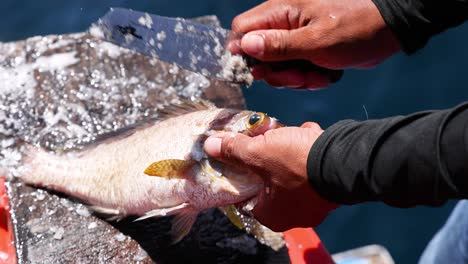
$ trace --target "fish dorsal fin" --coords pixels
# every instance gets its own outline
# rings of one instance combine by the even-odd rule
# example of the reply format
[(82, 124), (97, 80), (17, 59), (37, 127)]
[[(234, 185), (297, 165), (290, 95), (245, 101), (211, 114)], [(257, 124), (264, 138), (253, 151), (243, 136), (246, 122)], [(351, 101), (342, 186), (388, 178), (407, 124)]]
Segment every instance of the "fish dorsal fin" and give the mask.
[(103, 144), (108, 142), (112, 140), (119, 140), (124, 139), (131, 136), (137, 131), (141, 129), (143, 129), (152, 125), (159, 120), (153, 118), (151, 119), (147, 119), (143, 121), (139, 121), (139, 122), (113, 131), (107, 132), (100, 135), (96, 136), (96, 138), (90, 142), (83, 145), (83, 146), (94, 147), (100, 144)]
[(179, 99), (180, 103), (175, 103), (166, 105), (158, 111), (159, 115), (158, 116), (158, 120), (164, 120), (182, 115), (187, 114), (198, 111), (213, 109), (217, 108), (214, 104), (209, 101), (201, 99), (190, 100), (188, 99)]
[(188, 211), (181, 214), (176, 215), (172, 221), (171, 233), (172, 239), (172, 244), (176, 244), (178, 242), (187, 235), (195, 222), (197, 218), (198, 212), (196, 211)]
[(157, 116), (153, 117), (145, 118), (135, 123), (122, 128), (118, 129), (114, 131), (110, 131), (97, 136), (95, 139), (90, 142), (81, 145), (82, 148), (89, 147), (93, 147), (99, 144), (108, 142), (110, 139), (115, 140), (123, 139), (132, 135), (137, 131), (151, 126), (160, 121), (186, 114), (198, 111), (205, 110), (214, 109), (217, 107), (209, 101), (202, 99), (192, 99), (194, 100), (179, 98), (180, 103), (173, 103), (165, 105), (157, 111)]
[(154, 176), (166, 178), (170, 179), (175, 178), (179, 179), (186, 178), (190, 169), (197, 163), (192, 160), (167, 159), (152, 163), (150, 166), (145, 169), (144, 173), (150, 176)]

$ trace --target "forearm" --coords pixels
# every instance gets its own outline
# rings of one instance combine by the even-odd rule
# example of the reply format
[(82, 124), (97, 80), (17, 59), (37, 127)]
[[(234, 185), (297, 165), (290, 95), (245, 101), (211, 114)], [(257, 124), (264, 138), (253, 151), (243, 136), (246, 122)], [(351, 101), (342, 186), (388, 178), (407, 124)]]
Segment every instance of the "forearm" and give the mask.
[(372, 0), (379, 10), (385, 21), (399, 40), (405, 52), (412, 53), (425, 45), (429, 38), (449, 28), (454, 27), (462, 23), (468, 19), (468, 0), (376, 0)]
[(309, 155), (307, 167), (309, 180), (316, 191), (325, 198), (331, 201), (343, 204), (352, 204), (368, 201), (382, 201), (393, 206), (404, 207), (419, 205), (438, 205), (450, 199), (459, 199), (468, 198), (468, 119), (468, 102), (452, 109), (441, 111), (430, 111), (418, 113), (404, 117), (397, 117), (359, 122), (348, 120), (339, 122), (325, 131), (314, 144)]

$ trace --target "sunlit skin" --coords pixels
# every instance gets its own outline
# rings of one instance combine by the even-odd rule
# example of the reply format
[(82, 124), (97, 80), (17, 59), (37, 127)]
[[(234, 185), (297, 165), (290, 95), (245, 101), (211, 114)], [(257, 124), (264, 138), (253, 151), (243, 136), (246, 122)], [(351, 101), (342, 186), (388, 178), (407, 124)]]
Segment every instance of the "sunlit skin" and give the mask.
[(316, 123), (308, 122), (299, 127), (284, 127), (267, 131), (262, 135), (251, 137), (235, 133), (224, 133), (216, 135), (205, 143), (205, 151), (210, 155), (224, 162), (237, 166), (249, 168), (262, 177), (265, 182), (265, 189), (258, 195), (258, 202), (253, 211), (256, 218), (261, 222), (275, 231), (283, 231), (295, 227), (306, 227), (318, 225), (337, 205), (321, 198), (312, 188), (308, 182), (306, 169), (307, 155), (313, 143), (323, 131)]
[(272, 86), (283, 86), (301, 89), (306, 88), (317, 88), (324, 87), (330, 84), (330, 80), (312, 68), (302, 65), (296, 68), (293, 63), (287, 68), (275, 69), (270, 66), (269, 62), (297, 60), (305, 60), (322, 67), (332, 69), (359, 68), (368, 68), (376, 65), (400, 50), (400, 45), (390, 30), (386, 25), (378, 10), (371, 0), (269, 0), (235, 17), (232, 23), (232, 29), (238, 32), (246, 33), (239, 44), (243, 52), (264, 62), (254, 67), (253, 72), (255, 79), (262, 79)]
[[(310, 67), (294, 64), (279, 69), (273, 68), (271, 62), (286, 62), (294, 60), (303, 60), (328, 69), (368, 68), (376, 65), (401, 50), (399, 43), (384, 21), (377, 8), (371, 0), (269, 0), (237, 16), (232, 23), (232, 29), (246, 34), (236, 45), (245, 53), (262, 62), (253, 68), (254, 77), (258, 80), (263, 80), (272, 86), (305, 89), (325, 87), (331, 83), (330, 79)], [(315, 226), (321, 223), (337, 205), (320, 197), (307, 180), (307, 157), (314, 144), (323, 132), (319, 125), (308, 121), (300, 127), (285, 127), (267, 131), (261, 135), (253, 137), (232, 133), (219, 134), (211, 137), (205, 142), (205, 151), (213, 157), (240, 167), (251, 169), (262, 177), (267, 187), (260, 195), (259, 202), (253, 212), (256, 218), (274, 230), (281, 231), (294, 227)]]

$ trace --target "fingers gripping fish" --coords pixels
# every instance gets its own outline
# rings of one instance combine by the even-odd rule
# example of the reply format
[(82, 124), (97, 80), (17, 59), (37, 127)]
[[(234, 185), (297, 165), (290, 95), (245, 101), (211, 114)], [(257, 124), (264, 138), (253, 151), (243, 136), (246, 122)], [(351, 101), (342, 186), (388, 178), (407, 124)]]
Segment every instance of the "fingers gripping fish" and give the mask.
[(93, 146), (83, 150), (59, 155), (29, 146), (25, 148), (26, 157), (17, 172), (22, 181), (26, 183), (51, 189), (76, 197), (90, 204), (94, 210), (119, 217), (131, 215), (142, 216), (138, 219), (162, 216), (175, 215), (171, 232), (175, 243), (181, 240), (189, 231), (199, 212), (210, 208), (227, 206), (248, 200), (256, 196), (263, 187), (263, 182), (259, 177), (251, 172), (234, 168), (208, 158), (203, 151), (203, 143), (208, 134), (217, 131), (230, 131), (243, 133), (252, 136), (262, 134), (268, 130), (282, 126), (277, 120), (262, 113), (229, 109), (220, 109), (207, 102), (202, 101), (198, 103), (188, 102), (167, 107), (154, 122), (145, 124), (96, 142)]

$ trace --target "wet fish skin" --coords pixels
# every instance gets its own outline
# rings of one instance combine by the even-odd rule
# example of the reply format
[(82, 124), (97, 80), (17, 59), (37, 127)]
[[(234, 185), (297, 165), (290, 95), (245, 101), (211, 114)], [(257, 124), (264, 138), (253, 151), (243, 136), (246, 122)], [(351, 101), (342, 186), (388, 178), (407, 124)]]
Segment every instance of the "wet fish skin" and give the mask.
[[(216, 108), (211, 106), (194, 112), (188, 107), (190, 113), (178, 114), (126, 134), (110, 138), (89, 149), (60, 155), (49, 153), (34, 147), (26, 147), (24, 163), (18, 170), (20, 179), (26, 183), (51, 189), (76, 197), (90, 204), (97, 211), (121, 217), (132, 215), (143, 216), (142, 218), (157, 216), (176, 215), (172, 231), (175, 243), (187, 234), (200, 211), (214, 207), (220, 207), (241, 202), (254, 197), (264, 186), (259, 177), (250, 172), (244, 172), (244, 175), (235, 175), (238, 171), (208, 158), (203, 151), (203, 141), (211, 131), (233, 131), (253, 135), (253, 131), (261, 132), (281, 126), (275, 119), (265, 117), (261, 127), (252, 128), (249, 122), (257, 118), (250, 118), (255, 112)], [(188, 160), (196, 161), (197, 165), (187, 177), (178, 178), (150, 177), (144, 174), (145, 169), (153, 162), (167, 159)]]

